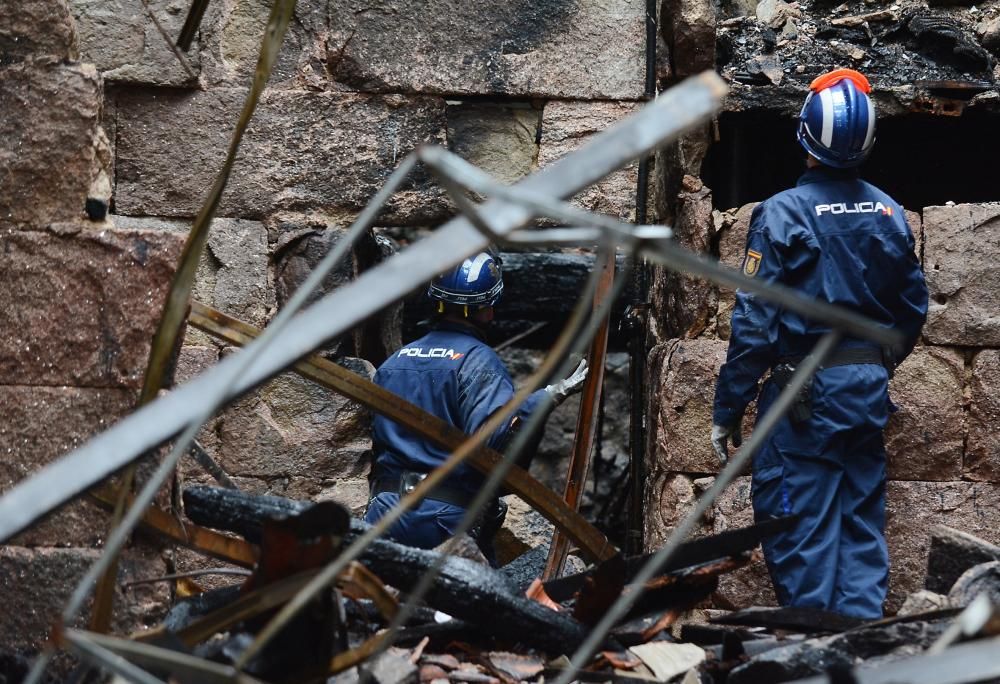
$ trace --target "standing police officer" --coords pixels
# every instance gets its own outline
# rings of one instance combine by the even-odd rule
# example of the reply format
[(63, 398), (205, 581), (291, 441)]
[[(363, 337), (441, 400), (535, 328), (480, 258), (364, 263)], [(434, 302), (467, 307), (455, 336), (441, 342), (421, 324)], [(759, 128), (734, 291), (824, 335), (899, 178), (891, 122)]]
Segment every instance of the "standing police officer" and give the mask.
[[(764, 542), (766, 560), (780, 604), (824, 609), (867, 619), (880, 618), (887, 587), (888, 556), (884, 534), (885, 510), (885, 455), (882, 432), (893, 407), (888, 396), (888, 381), (895, 366), (910, 354), (927, 315), (927, 289), (902, 208), (881, 190), (859, 179), (855, 168), (866, 159), (874, 144), (875, 118), (868, 80), (858, 72), (842, 68), (814, 79), (799, 118), (798, 139), (808, 153), (807, 170), (795, 187), (758, 204), (752, 214), (743, 269), (745, 275), (793, 287), (811, 297), (850, 309), (903, 334), (905, 347), (888, 351), (858, 339), (845, 339), (822, 366), (795, 408), (782, 420), (752, 460), (752, 498), (756, 520), (796, 513), (801, 517), (794, 529)], [(723, 463), (727, 460), (727, 440), (740, 445), (740, 423), (746, 406), (757, 394), (759, 378), (772, 369), (758, 397), (758, 416), (765, 414), (793, 370), (830, 327), (738, 290), (726, 363), (720, 371), (714, 402), (712, 444)]]
[[(374, 382), (471, 435), (492, 415), (514, 396), (514, 386), (509, 373), (494, 350), (486, 344), (484, 333), (504, 289), (499, 260), (489, 253), (481, 253), (433, 280), (427, 295), (436, 302), (436, 322), (431, 332), (394, 353), (376, 372)], [(373, 421), (374, 463), (371, 498), (364, 518), (371, 523), (381, 518), (400, 498), (449, 456), (450, 451), (415, 435), (400, 424), (377, 414)], [(388, 535), (397, 541), (422, 548), (434, 548), (452, 536), (485, 478), (470, 466), (463, 464), (428, 496), (391, 526)], [(532, 393), (511, 419), (492, 434), (486, 445), (500, 451), (508, 442), (514, 426), (527, 419), (536, 409), (550, 411), (572, 393), (579, 392), (588, 371), (584, 361), (568, 379)], [(492, 537), (500, 526), (507, 507), (497, 499), (472, 532), (484, 554), (493, 562)], [(524, 450), (529, 459), (533, 449)]]

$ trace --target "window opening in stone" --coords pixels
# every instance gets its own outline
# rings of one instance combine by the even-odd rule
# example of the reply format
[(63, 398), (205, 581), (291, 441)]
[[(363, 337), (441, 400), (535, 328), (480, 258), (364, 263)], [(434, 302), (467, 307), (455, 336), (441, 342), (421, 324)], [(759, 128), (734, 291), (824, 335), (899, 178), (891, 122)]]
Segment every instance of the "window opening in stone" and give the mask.
[[(1000, 157), (1000, 118), (996, 114), (971, 110), (959, 116), (939, 116), (918, 113), (879, 119), (876, 144), (871, 157), (862, 167), (861, 176), (884, 190), (907, 208), (942, 205), (949, 201), (957, 203), (973, 203), (999, 200), (994, 166)], [(790, 117), (760, 112), (725, 112), (718, 119), (719, 141), (711, 146), (702, 166), (702, 179), (712, 190), (714, 207), (726, 209), (762, 200), (793, 185), (804, 169), (804, 153), (795, 138), (797, 121)]]

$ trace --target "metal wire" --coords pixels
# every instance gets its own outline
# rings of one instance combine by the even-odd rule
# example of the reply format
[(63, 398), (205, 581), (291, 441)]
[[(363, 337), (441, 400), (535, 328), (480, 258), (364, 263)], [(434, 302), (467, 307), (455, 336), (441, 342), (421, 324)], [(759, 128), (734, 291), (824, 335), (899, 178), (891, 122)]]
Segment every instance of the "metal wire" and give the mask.
[(110, 673), (118, 675), (135, 684), (167, 684), (163, 681), (119, 655), (114, 653), (95, 643), (81, 633), (74, 630), (67, 630), (64, 636), (67, 644), (75, 653), (92, 664)]

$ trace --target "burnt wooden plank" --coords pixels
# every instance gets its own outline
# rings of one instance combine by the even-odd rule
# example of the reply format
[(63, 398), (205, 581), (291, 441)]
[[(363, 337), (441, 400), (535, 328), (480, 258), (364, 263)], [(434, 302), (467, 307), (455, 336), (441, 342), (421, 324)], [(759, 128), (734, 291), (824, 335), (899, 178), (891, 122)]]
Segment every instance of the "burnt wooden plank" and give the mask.
[[(515, 643), (522, 643), (556, 653), (568, 652), (578, 647), (586, 636), (585, 627), (567, 614), (556, 612), (522, 596), (503, 575), (488, 567), (460, 558), (448, 557), (425, 600), (436, 609), (472, 624), (481, 626), (497, 637)], [(199, 524), (240, 534), (256, 544), (261, 539), (261, 521), (298, 512), (312, 504), (273, 496), (258, 496), (239, 491), (203, 486), (185, 488), (183, 495), (186, 516)], [(413, 589), (421, 577), (440, 556), (437, 552), (410, 547), (379, 538), (368, 546), (358, 560), (385, 582), (405, 592)], [(368, 528), (364, 522), (353, 518), (344, 544), (349, 544)]]

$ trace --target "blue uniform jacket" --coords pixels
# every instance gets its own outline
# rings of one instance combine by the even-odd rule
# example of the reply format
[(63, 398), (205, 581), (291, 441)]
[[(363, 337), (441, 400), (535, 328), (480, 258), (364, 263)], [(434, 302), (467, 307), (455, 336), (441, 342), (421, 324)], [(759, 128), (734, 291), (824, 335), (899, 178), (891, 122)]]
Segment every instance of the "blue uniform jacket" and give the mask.
[[(918, 338), (927, 313), (927, 290), (920, 264), (914, 252), (914, 239), (900, 206), (884, 192), (857, 177), (855, 171), (819, 167), (808, 170), (793, 188), (776, 195), (754, 208), (748, 235), (743, 273), (765, 281), (782, 283), (817, 299), (845, 307), (904, 334), (906, 347), (894, 351), (897, 363), (910, 353)], [(806, 355), (829, 327), (739, 290), (732, 318), (732, 331), (726, 362), (720, 370), (712, 419), (719, 425), (731, 425), (757, 393), (757, 385), (764, 372), (785, 357)], [(865, 344), (856, 339), (842, 344)]]
[[(498, 409), (514, 396), (514, 385), (506, 368), (494, 350), (480, 338), (477, 330), (471, 326), (445, 322), (428, 334), (397, 351), (377, 370), (374, 380), (379, 386), (393, 392), (469, 434), (473, 433)], [(380, 478), (397, 475), (403, 470), (429, 472), (442, 463), (450, 454), (449, 450), (435, 445), (413, 434), (393, 420), (377, 415), (373, 419), (375, 459)], [(482, 484), (483, 476), (470, 466), (462, 465), (448, 481), (450, 486), (473, 492)], [(524, 402), (515, 415), (526, 420), (544, 397), (545, 390), (537, 390)], [(509, 433), (509, 420), (489, 438), (488, 446), (499, 450), (504, 446)]]

